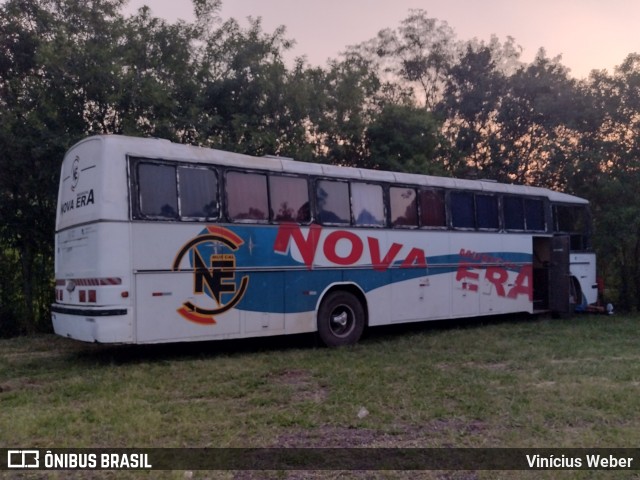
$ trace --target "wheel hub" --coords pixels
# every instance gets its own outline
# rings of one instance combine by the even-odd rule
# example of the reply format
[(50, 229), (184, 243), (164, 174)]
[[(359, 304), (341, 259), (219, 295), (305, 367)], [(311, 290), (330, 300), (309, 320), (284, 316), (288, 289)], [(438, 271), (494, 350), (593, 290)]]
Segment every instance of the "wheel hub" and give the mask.
[(348, 315), (347, 312), (343, 312), (342, 314), (333, 316), (332, 321), (344, 328), (347, 324), (348, 319)]

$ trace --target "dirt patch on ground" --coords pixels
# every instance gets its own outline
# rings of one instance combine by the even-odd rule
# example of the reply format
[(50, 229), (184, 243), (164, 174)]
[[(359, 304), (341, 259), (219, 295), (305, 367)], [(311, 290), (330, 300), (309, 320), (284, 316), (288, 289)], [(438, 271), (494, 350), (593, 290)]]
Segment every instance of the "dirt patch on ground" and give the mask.
[[(271, 447), (301, 448), (419, 448), (442, 447), (450, 447), (454, 445), (449, 443), (452, 439), (479, 434), (485, 434), (488, 427), (485, 423), (478, 421), (465, 422), (461, 420), (438, 420), (431, 421), (419, 426), (413, 425), (399, 425), (390, 430), (382, 431), (369, 428), (363, 428), (332, 426), (324, 426), (314, 429), (292, 429), (278, 437), (277, 443)], [(461, 445), (456, 441), (457, 446)]]
[(288, 471), (284, 472), (262, 471), (248, 471), (234, 472), (233, 477), (231, 477), (235, 480), (325, 480), (329, 479), (334, 480), (356, 479), (377, 480), (391, 480), (395, 479), (402, 480), (476, 480), (480, 478), (478, 472), (468, 471), (442, 472), (436, 471), (360, 471), (356, 470), (346, 471)]
[(37, 389), (42, 387), (44, 382), (34, 379), (26, 377), (20, 377), (1, 383), (0, 384), (0, 393), (5, 393), (15, 391), (21, 391), (26, 390)]
[[(489, 426), (481, 421), (466, 422), (458, 419), (437, 419), (420, 426), (412, 425), (399, 425), (389, 431), (381, 431), (371, 428), (324, 426), (313, 429), (293, 428), (277, 437), (276, 442), (269, 448), (307, 449), (316, 454), (323, 448), (334, 449), (345, 449), (350, 455), (355, 451), (350, 448), (362, 449), (364, 455), (374, 455), (375, 451), (367, 449), (372, 448), (390, 449), (444, 447), (453, 447), (442, 439), (478, 434), (485, 435)], [(356, 468), (349, 470), (294, 471), (233, 471), (233, 480), (274, 479), (358, 479), (404, 479), (465, 480), (478, 480), (479, 472), (471, 471), (396, 470), (361, 470)], [(286, 377), (295, 384), (299, 381), (298, 374), (290, 372)], [(358, 459), (350, 459), (349, 466)], [(382, 455), (386, 450), (380, 450)]]
[(320, 403), (327, 398), (328, 393), (327, 389), (320, 384), (313, 376), (310, 372), (300, 369), (288, 369), (272, 375), (268, 378), (271, 382), (289, 389), (292, 392), (291, 397), (291, 402), (310, 402)]

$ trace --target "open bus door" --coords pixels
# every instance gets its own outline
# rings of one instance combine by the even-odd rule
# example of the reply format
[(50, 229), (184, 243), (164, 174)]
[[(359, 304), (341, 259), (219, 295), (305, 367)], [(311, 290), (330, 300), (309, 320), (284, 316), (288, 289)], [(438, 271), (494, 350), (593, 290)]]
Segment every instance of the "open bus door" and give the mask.
[(551, 246), (551, 260), (549, 268), (549, 308), (554, 315), (568, 315), (571, 311), (571, 303), (570, 258), (570, 236), (566, 235), (561, 235), (552, 237)]

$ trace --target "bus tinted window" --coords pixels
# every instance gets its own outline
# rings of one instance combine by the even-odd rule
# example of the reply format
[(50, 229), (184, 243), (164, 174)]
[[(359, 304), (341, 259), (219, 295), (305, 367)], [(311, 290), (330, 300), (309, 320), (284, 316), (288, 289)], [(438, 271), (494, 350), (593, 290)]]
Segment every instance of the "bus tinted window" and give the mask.
[(490, 195), (482, 195), (478, 194), (475, 196), (476, 206), (476, 221), (478, 229), (490, 229), (495, 230), (499, 229), (499, 213), (497, 197)]
[(503, 210), (505, 229), (510, 230), (525, 230), (523, 200), (519, 197), (508, 197), (503, 197)]
[(297, 177), (279, 176), (269, 176), (269, 185), (271, 212), (273, 220), (280, 222), (292, 221), (290, 222), (308, 223), (310, 220), (310, 216), (308, 186), (306, 179)]
[(577, 251), (586, 250), (591, 248), (588, 225), (589, 220), (587, 208), (582, 206), (555, 205), (553, 209), (555, 229), (559, 232), (570, 234), (570, 248)]
[(140, 212), (143, 216), (172, 219), (177, 218), (178, 214), (176, 179), (175, 167), (167, 165), (148, 163), (139, 163), (137, 170), (138, 178), (139, 204)]
[(385, 222), (383, 195), (382, 186), (355, 182), (351, 184), (352, 205), (353, 217), (355, 221), (355, 225), (364, 226), (383, 226)]
[(420, 224), (424, 227), (446, 227), (445, 199), (444, 196), (444, 191), (438, 190), (420, 190)]
[(575, 233), (581, 233), (584, 231), (586, 223), (586, 213), (585, 208), (580, 207), (556, 205), (554, 209), (556, 230), (560, 232)]
[(178, 179), (180, 203), (180, 211), (181, 217), (200, 218), (217, 218), (219, 214), (218, 193), (218, 185), (216, 172), (207, 168), (183, 167), (178, 167)]
[(417, 198), (416, 191), (411, 188), (407, 188), (391, 187), (389, 190), (391, 217), (391, 222), (392, 226), (418, 226)]
[(230, 220), (235, 221), (256, 220), (260, 221), (268, 219), (267, 179), (266, 175), (253, 173), (232, 172), (227, 173), (226, 179), (227, 209)]
[(545, 231), (544, 205), (542, 200), (534, 199), (524, 199), (525, 207), (526, 229), (530, 231)]
[(348, 183), (344, 182), (324, 180), (317, 181), (316, 189), (317, 217), (321, 223), (338, 224), (350, 224), (349, 187)]
[(452, 225), (455, 228), (475, 228), (474, 200), (472, 192), (451, 192), (450, 201), (451, 205)]

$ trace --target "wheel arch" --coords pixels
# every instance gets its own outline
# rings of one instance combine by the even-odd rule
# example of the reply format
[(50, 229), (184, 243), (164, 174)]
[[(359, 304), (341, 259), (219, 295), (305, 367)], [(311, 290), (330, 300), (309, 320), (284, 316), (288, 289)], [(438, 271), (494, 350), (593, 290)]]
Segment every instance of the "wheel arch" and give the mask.
[(369, 326), (369, 309), (367, 299), (365, 293), (360, 287), (360, 286), (352, 282), (344, 282), (340, 283), (335, 283), (328, 286), (321, 294), (318, 299), (315, 310), (315, 324), (317, 329), (318, 318), (318, 314), (320, 307), (327, 296), (328, 295), (336, 291), (345, 291), (350, 293), (356, 297), (360, 302), (363, 308), (365, 319), (365, 328)]

